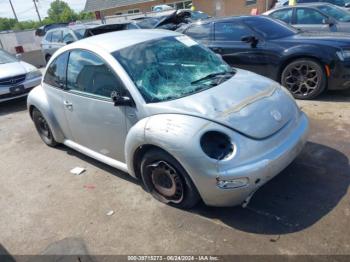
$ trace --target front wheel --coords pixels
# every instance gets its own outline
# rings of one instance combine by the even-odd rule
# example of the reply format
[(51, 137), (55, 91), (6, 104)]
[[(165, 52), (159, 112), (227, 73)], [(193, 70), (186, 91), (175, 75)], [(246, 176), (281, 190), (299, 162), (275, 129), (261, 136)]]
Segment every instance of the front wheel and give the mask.
[(153, 197), (162, 202), (173, 206), (179, 208), (187, 209), (191, 208), (197, 204), (200, 198), (196, 188), (192, 181), (183, 168), (172, 156), (162, 150), (155, 149), (146, 152), (141, 163), (141, 172), (142, 180), (147, 190), (151, 193)]
[(312, 99), (316, 97), (320, 94), (325, 90), (327, 84), (327, 80), (325, 72), (321, 65), (317, 61), (310, 59), (307, 58), (303, 59), (298, 59), (288, 64), (284, 69), (281, 76), (281, 84), (287, 88), (292, 94), (295, 98), (300, 99)]
[(58, 144), (55, 140), (53, 136), (50, 128), (46, 120), (38, 109), (33, 109), (32, 116), (35, 126), (39, 135), (45, 144), (52, 147), (56, 146)]

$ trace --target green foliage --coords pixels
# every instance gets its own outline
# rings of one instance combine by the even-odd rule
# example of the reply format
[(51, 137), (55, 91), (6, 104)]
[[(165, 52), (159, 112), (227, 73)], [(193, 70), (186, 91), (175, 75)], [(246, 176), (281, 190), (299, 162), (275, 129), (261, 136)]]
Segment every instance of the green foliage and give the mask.
[(71, 9), (67, 3), (61, 0), (55, 0), (55, 1), (51, 3), (50, 8), (48, 11), (48, 17), (54, 22), (68, 22), (73, 21), (77, 19), (77, 14)]
[(10, 30), (11, 29), (15, 26), (16, 22), (16, 20), (15, 19), (7, 18), (0, 18), (0, 31), (6, 30)]
[(42, 25), (50, 24), (60, 22), (71, 22), (79, 20), (83, 21), (84, 20), (89, 20), (94, 18), (94, 15), (91, 13), (87, 13), (81, 12), (77, 13), (72, 9), (71, 9), (67, 3), (61, 0), (56, 0), (52, 2), (48, 11), (48, 16), (43, 19), (41, 23), (33, 21), (22, 21), (17, 23), (15, 19), (7, 18), (0, 18), (0, 31), (9, 30), (16, 30), (35, 29)]

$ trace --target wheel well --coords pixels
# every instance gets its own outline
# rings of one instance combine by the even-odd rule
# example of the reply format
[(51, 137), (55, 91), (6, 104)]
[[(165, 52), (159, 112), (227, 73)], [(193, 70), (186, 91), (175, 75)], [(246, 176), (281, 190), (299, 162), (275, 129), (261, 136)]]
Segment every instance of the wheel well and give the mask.
[(51, 56), (50, 54), (46, 54), (45, 57), (46, 62), (48, 62), (48, 61)]
[(163, 149), (157, 146), (153, 145), (143, 145), (136, 149), (136, 150), (133, 157), (133, 166), (136, 178), (139, 179), (141, 179), (141, 175), (140, 168), (142, 159), (146, 152), (150, 151), (148, 150), (157, 149), (165, 151)]
[(290, 58), (289, 58), (282, 63), (279, 70), (278, 75), (277, 75), (279, 83), (281, 83), (281, 81), (282, 73), (286, 66), (293, 61), (297, 60), (298, 59), (309, 59), (313, 60), (317, 62), (321, 65), (323, 71), (324, 70), (325, 72), (325, 67), (324, 69), (325, 64), (318, 58), (313, 56), (301, 55), (297, 56), (294, 56)]
[(30, 117), (33, 119), (33, 110), (38, 108), (34, 107), (36, 106), (30, 105), (29, 110)]

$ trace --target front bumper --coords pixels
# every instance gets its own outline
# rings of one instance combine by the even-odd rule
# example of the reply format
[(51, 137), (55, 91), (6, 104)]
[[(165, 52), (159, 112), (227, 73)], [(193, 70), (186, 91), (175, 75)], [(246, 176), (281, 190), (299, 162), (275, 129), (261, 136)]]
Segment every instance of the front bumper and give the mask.
[(41, 83), (41, 77), (37, 77), (29, 80), (27, 80), (27, 79), (23, 82), (16, 85), (17, 86), (21, 86), (24, 88), (20, 90), (22, 91), (15, 92), (11, 92), (10, 89), (14, 87), (12, 86), (0, 86), (0, 102), (2, 102), (18, 98), (23, 97), (28, 95), (28, 94), (33, 88)]
[[(245, 200), (250, 198), (261, 186), (278, 174), (290, 164), (301, 151), (307, 140), (308, 128), (308, 120), (305, 114), (302, 112), (297, 125), (279, 146), (253, 163), (246, 164), (242, 166), (236, 166), (226, 170), (221, 170), (219, 175), (218, 173), (216, 177), (212, 176), (201, 183), (198, 189), (203, 200), (207, 205), (214, 206), (232, 206), (244, 204)], [(217, 182), (218, 177), (222, 180), (233, 180), (239, 178), (248, 178), (248, 184), (242, 187), (225, 189), (218, 187)]]
[(331, 73), (328, 79), (328, 89), (331, 90), (342, 90), (350, 88), (350, 59), (346, 59), (348, 60), (340, 61), (341, 60), (336, 61), (334, 66), (331, 70)]

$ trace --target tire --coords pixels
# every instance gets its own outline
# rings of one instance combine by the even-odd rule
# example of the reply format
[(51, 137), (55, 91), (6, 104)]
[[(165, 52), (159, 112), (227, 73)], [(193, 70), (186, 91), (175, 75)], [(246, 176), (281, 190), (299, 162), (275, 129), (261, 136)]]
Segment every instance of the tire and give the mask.
[(46, 63), (48, 63), (51, 57), (51, 55), (46, 55), (45, 57)]
[(199, 202), (200, 198), (199, 194), (195, 186), (185, 170), (173, 157), (164, 151), (159, 149), (153, 149), (147, 152), (146, 152), (141, 162), (141, 175), (145, 188), (153, 197), (161, 202), (168, 204), (177, 208), (185, 209), (189, 209), (195, 206)]
[(315, 98), (319, 95), (326, 89), (327, 83), (327, 79), (325, 71), (321, 64), (315, 60), (306, 58), (295, 60), (288, 64), (284, 69), (281, 75), (281, 84), (289, 90), (296, 99), (302, 99), (306, 100)]
[(52, 134), (52, 132), (46, 120), (43, 116), (40, 111), (34, 108), (32, 113), (32, 117), (37, 131), (44, 143), (51, 147), (55, 147), (58, 144), (55, 140)]

